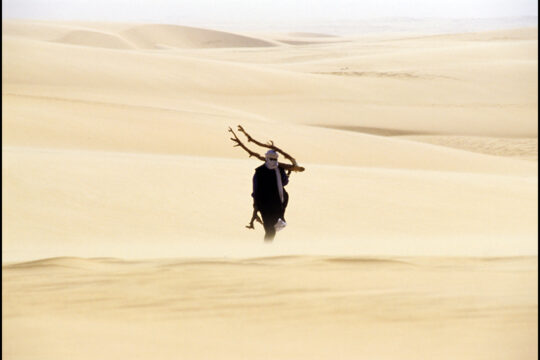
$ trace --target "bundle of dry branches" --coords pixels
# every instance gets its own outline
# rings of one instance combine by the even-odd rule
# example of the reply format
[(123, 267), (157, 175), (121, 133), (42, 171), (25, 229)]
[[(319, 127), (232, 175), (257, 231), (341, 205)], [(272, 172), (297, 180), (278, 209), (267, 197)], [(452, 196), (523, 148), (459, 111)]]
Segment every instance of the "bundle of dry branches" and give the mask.
[[(293, 157), (281, 149), (274, 145), (273, 141), (269, 141), (269, 142), (265, 144), (256, 140), (249, 135), (244, 129), (241, 125), (238, 125), (238, 131), (243, 133), (246, 137), (248, 142), (252, 142), (257, 145), (263, 147), (270, 149), (282, 154), (283, 156), (291, 162), (291, 164), (285, 163), (279, 163), (279, 167), (280, 166), (286, 170), (289, 175), (291, 171), (298, 172), (302, 172), (306, 169), (299, 165)], [(249, 155), (249, 157), (255, 157), (265, 162), (265, 156), (257, 153), (251, 150), (245, 145), (241, 141), (237, 136), (230, 126), (228, 131), (232, 133), (234, 137), (230, 139), (235, 143), (235, 147), (239, 146), (246, 151)]]

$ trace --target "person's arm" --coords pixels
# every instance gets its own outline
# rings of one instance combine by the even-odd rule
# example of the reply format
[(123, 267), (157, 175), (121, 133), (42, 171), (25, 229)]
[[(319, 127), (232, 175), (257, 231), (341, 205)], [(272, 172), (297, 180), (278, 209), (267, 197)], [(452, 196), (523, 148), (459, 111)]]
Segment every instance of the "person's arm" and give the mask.
[(282, 181), (282, 185), (285, 186), (288, 184), (289, 180), (288, 176), (286, 174), (284, 169), (280, 167), (280, 172)]

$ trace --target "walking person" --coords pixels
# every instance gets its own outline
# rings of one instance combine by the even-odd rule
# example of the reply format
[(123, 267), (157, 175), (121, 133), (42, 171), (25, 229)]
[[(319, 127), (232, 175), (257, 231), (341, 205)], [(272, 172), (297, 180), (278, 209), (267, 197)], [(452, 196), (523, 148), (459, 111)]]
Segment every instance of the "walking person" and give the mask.
[(288, 194), (284, 188), (288, 183), (288, 177), (283, 168), (279, 165), (277, 152), (273, 150), (268, 150), (265, 155), (265, 163), (255, 169), (255, 173), (253, 179), (253, 191), (252, 195), (255, 209), (259, 211), (261, 215), (265, 232), (264, 240), (270, 242), (274, 239), (276, 232), (280, 230), (286, 226), (284, 215), (288, 202)]

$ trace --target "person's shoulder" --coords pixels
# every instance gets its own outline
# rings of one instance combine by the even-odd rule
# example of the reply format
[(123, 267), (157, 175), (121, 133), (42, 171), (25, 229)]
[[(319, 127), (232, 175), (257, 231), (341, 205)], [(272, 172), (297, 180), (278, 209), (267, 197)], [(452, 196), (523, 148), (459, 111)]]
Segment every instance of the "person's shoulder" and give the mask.
[(266, 168), (265, 165), (266, 164), (263, 164), (261, 165), (256, 168), (255, 167), (255, 172), (259, 172), (264, 170)]

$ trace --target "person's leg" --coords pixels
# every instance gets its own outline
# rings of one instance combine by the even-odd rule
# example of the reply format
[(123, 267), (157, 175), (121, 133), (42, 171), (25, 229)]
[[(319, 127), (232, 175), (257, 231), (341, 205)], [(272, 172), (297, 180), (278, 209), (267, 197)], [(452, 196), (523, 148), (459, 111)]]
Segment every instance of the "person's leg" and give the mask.
[(263, 224), (265, 231), (265, 235), (264, 240), (267, 241), (271, 241), (274, 239), (276, 231), (274, 226), (279, 218), (275, 214), (261, 213), (263, 222)]

